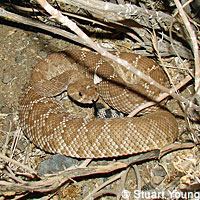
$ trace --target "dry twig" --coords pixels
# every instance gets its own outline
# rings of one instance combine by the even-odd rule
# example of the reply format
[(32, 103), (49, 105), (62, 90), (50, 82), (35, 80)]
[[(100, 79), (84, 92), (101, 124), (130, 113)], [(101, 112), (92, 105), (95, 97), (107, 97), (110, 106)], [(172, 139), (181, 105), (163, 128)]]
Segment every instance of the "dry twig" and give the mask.
[[(118, 5), (113, 3), (100, 1), (92, 0), (83, 1), (77, 0), (62, 0), (62, 2), (66, 3), (67, 4), (83, 8), (92, 12), (95, 8), (95, 12), (99, 11), (103, 11), (102, 14), (103, 17), (110, 21), (111, 20), (118, 21), (131, 18), (131, 16), (143, 17), (145, 16), (148, 20), (154, 18), (158, 20), (156, 21), (162, 21), (164, 25), (165, 23), (170, 24), (174, 19), (169, 15), (163, 12), (159, 11), (155, 11), (142, 8), (132, 4), (120, 4)], [(111, 13), (114, 14), (114, 15), (109, 14)], [(61, 0), (57, 0), (60, 1), (61, 1)], [(141, 25), (141, 20), (140, 23)], [(145, 26), (147, 25), (146, 23)]]
[(50, 26), (44, 24), (33, 20), (29, 18), (7, 11), (4, 9), (0, 7), (0, 17), (4, 17), (5, 19), (9, 19), (10, 21), (14, 21), (18, 23), (20, 23), (31, 26), (36, 27), (40, 29), (42, 29), (52, 33), (55, 34), (62, 36), (71, 40), (87, 46), (86, 42), (85, 42), (79, 37), (69, 32), (65, 31), (65, 30)]
[(33, 174), (37, 175), (37, 172), (31, 168), (16, 161), (0, 153), (0, 158), (1, 158), (6, 161), (9, 162), (10, 162), (24, 169), (25, 170), (26, 170), (32, 173)]
[[(155, 151), (147, 152), (143, 154), (136, 155), (127, 159), (122, 162), (117, 162), (107, 165), (103, 166), (91, 167), (85, 167), (71, 168), (64, 171), (56, 175), (51, 176), (37, 181), (21, 181), (20, 179), (16, 179), (17, 183), (5, 181), (0, 181), (0, 192), (11, 191), (15, 191), (16, 193), (25, 192), (29, 192), (30, 190), (33, 192), (40, 192), (44, 193), (48, 192), (55, 191), (62, 186), (77, 177), (85, 177), (97, 174), (108, 174), (115, 171), (115, 170), (124, 169), (131, 165), (136, 163), (141, 162), (148, 160), (157, 159), (168, 153), (177, 149), (192, 148), (195, 146), (193, 143), (186, 143), (184, 144), (178, 144), (170, 145), (162, 149), (160, 155), (159, 151)], [(0, 154), (0, 158), (19, 166), (29, 171), (37, 177), (37, 173), (32, 169), (26, 166), (21, 164), (14, 160)], [(102, 188), (121, 177), (121, 175), (116, 175), (114, 178), (105, 183), (94, 191), (98, 191)], [(14, 181), (16, 176), (13, 176)], [(92, 193), (93, 194), (96, 192)]]
[(179, 0), (174, 0), (175, 3), (178, 9), (183, 21), (188, 32), (190, 36), (192, 44), (191, 42), (191, 44), (193, 51), (194, 55), (195, 67), (195, 90), (200, 97), (200, 63), (199, 58), (200, 60), (199, 53), (199, 49), (197, 39), (195, 32), (192, 27), (189, 21), (181, 4)]

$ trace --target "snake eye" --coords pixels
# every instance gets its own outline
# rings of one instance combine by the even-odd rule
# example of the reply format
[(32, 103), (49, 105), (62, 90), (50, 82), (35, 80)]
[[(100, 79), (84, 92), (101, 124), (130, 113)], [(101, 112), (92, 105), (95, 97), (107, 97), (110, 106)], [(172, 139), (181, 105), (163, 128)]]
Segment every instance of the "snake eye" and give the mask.
[(82, 97), (83, 96), (81, 92), (79, 92), (79, 96)]

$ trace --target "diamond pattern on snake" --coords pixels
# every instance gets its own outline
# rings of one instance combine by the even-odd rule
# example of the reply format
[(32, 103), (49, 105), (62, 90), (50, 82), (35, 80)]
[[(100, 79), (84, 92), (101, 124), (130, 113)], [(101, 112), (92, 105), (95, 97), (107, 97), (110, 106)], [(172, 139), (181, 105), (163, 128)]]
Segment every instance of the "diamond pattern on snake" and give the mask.
[[(142, 112), (141, 116), (132, 118), (124, 117), (87, 119), (74, 117), (72, 113), (65, 109), (61, 102), (56, 99), (56, 96), (67, 90), (68, 95), (75, 101), (85, 104), (93, 103), (100, 97), (112, 108), (127, 114), (143, 103), (154, 100), (159, 96), (160, 92), (156, 87), (145, 82), (118, 64), (92, 51), (76, 50), (71, 49), (62, 52), (54, 53), (41, 60), (34, 68), (31, 75), (30, 82), (24, 86), (19, 102), (19, 115), (20, 125), (25, 135), (38, 147), (50, 153), (58, 153), (77, 158), (98, 158), (115, 157), (135, 154), (161, 148), (164, 146), (174, 142), (177, 138), (178, 130), (176, 119), (169, 111), (161, 107)], [(116, 55), (132, 64), (153, 79), (166, 87), (170, 87), (167, 77), (161, 68), (151, 59), (131, 53), (117, 52)], [(94, 76), (99, 77), (99, 81), (94, 81)]]

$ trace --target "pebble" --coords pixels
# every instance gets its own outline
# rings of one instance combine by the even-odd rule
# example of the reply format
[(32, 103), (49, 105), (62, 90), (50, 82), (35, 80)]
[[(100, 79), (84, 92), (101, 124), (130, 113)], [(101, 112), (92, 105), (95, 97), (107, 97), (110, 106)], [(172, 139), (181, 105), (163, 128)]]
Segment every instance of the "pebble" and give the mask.
[(12, 80), (11, 74), (5, 73), (7, 74), (4, 74), (2, 79), (2, 83), (7, 84)]
[(49, 159), (44, 160), (38, 165), (37, 170), (40, 175), (49, 174), (55, 174), (68, 168), (74, 166), (78, 165), (78, 160), (58, 154), (55, 154), (48, 158)]
[(21, 63), (22, 62), (22, 58), (18, 56), (16, 57), (15, 58), (15, 62), (17, 63)]
[(155, 176), (159, 176), (164, 177), (167, 175), (166, 171), (162, 168), (164, 167), (159, 167), (155, 168), (153, 172)]
[(46, 52), (42, 50), (40, 52), (39, 50), (39, 55), (42, 59), (43, 58), (47, 56), (47, 52)]
[(155, 176), (152, 178), (152, 182), (157, 185), (159, 185), (164, 179), (164, 177), (159, 176)]

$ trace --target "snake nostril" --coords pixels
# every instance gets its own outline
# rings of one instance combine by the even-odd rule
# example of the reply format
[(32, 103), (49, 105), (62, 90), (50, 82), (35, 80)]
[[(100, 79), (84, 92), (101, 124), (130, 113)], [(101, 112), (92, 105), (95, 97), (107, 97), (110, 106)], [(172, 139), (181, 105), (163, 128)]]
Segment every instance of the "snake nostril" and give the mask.
[(79, 92), (79, 96), (82, 97), (83, 96), (81, 92)]

